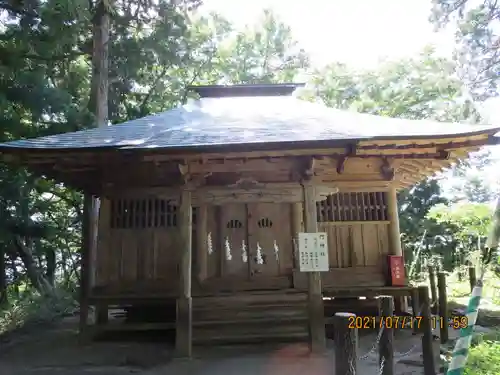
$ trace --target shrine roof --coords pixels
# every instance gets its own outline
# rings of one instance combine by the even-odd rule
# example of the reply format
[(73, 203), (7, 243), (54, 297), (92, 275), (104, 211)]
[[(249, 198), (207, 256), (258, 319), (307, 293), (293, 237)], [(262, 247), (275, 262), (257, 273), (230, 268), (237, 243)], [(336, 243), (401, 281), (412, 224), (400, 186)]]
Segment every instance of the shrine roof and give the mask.
[(194, 89), (201, 97), (177, 108), (156, 114), (110, 126), (65, 133), (31, 139), (22, 139), (0, 144), (0, 150), (17, 149), (57, 150), (70, 149), (91, 149), (110, 148), (127, 150), (150, 149), (209, 149), (216, 146), (272, 144), (311, 144), (316, 143), (322, 147), (345, 141), (430, 139), (435, 138), (450, 138), (483, 134), (493, 135), (500, 131), (500, 126), (448, 123), (426, 120), (412, 120), (367, 114), (329, 108), (322, 104), (302, 100), (290, 94), (299, 85), (293, 84), (274, 85), (202, 86)]

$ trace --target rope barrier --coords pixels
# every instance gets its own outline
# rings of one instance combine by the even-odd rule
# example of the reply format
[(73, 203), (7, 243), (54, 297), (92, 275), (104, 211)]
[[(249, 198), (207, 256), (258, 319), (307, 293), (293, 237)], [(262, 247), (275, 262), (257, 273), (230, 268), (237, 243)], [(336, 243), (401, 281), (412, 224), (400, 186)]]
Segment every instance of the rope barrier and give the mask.
[[(383, 330), (385, 329), (385, 325), (382, 325), (377, 335), (375, 342), (368, 352), (358, 357), (358, 360), (366, 360), (377, 348), (379, 343), (382, 336)], [(417, 349), (421, 346), (421, 343), (417, 343), (410, 348), (410, 349), (405, 352), (397, 353), (399, 352), (394, 352), (394, 360), (399, 360), (411, 354)], [(421, 315), (423, 309), (423, 305), (421, 305), (419, 310), (419, 314), (416, 315)]]

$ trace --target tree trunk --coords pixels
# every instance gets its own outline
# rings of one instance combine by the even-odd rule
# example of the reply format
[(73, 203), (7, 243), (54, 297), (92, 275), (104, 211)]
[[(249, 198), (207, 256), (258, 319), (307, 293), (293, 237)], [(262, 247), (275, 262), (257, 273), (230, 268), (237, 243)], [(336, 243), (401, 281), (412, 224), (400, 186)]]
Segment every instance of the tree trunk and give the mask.
[(91, 90), (88, 107), (95, 117), (97, 127), (107, 126), (108, 122), (108, 88), (109, 84), (108, 79), (108, 50), (110, 23), (110, 19), (108, 5), (109, 1), (99, 0), (96, 6), (93, 21), (93, 42), (92, 65), (92, 73)]
[(7, 305), (8, 304), (7, 285), (6, 269), (5, 254), (5, 250), (2, 244), (0, 247), (0, 308)]
[[(108, 50), (110, 23), (110, 2), (113, 0), (98, 0), (94, 10), (93, 25), (92, 77), (90, 96), (88, 106), (89, 110), (94, 114), (96, 125), (100, 127), (108, 126)], [(89, 309), (89, 295), (91, 286), (93, 282), (93, 267), (96, 241), (97, 215), (96, 209), (98, 206), (98, 200), (93, 198), (85, 191), (84, 200), (82, 224), (82, 238), (80, 280), (80, 315), (79, 330), (83, 336), (87, 325)]]
[(54, 288), (55, 282), (56, 260), (56, 256), (55, 251), (53, 248), (49, 248), (48, 250), (47, 248), (46, 259), (46, 277), (49, 284)]
[(16, 248), (17, 252), (19, 256), (23, 262), (26, 268), (26, 273), (32, 285), (40, 294), (50, 296), (54, 296), (54, 290), (50, 284), (36, 265), (36, 264), (31, 251), (22, 241), (22, 240), (19, 236), (15, 236), (14, 240), (14, 244)]
[(13, 291), (15, 296), (15, 299), (19, 299), (20, 297), (19, 282), (18, 284), (19, 276), (17, 270), (16, 264), (16, 260), (17, 256), (11, 254), (10, 258), (11, 262), (11, 266), (13, 277), (12, 283), (13, 287)]

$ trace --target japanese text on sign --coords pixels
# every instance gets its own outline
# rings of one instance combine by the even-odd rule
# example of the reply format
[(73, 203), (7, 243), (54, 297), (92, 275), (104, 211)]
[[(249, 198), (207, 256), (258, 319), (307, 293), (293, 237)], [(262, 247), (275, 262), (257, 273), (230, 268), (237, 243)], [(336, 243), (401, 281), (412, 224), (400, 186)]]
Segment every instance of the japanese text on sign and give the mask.
[(299, 253), (299, 268), (301, 272), (329, 272), (329, 267), (327, 237), (327, 233), (298, 233)]

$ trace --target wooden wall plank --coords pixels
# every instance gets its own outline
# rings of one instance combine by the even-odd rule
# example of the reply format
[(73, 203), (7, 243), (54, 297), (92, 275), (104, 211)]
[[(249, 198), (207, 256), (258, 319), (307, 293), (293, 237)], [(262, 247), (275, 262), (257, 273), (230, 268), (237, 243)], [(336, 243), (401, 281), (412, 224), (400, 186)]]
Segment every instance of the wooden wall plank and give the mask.
[(347, 225), (338, 227), (338, 233), (340, 241), (340, 249), (342, 256), (343, 261), (342, 263), (342, 267), (348, 267), (352, 266), (351, 264), (352, 260), (351, 251), (351, 243), (349, 233), (349, 225)]
[(361, 266), (365, 265), (365, 239), (363, 235), (363, 225), (351, 225), (351, 233), (352, 239), (351, 241), (353, 245), (353, 252), (355, 255), (355, 260), (353, 266)]
[(179, 279), (179, 271), (178, 269), (180, 252), (178, 248), (179, 240), (179, 234), (177, 228), (172, 228), (168, 230), (165, 227), (163, 231), (157, 231), (155, 236), (156, 242), (156, 260), (155, 279), (160, 279), (166, 282)]
[(207, 232), (206, 236), (207, 250), (207, 279), (216, 278), (219, 274), (221, 254), (220, 237), (218, 232), (219, 222), (216, 213), (219, 209), (218, 207), (214, 206), (208, 206), (207, 213)]
[(381, 222), (372, 221), (368, 222), (356, 222), (351, 225), (351, 222), (319, 223), (319, 230), (326, 233), (328, 237), (329, 263), (331, 268), (343, 268), (381, 265), (381, 259), (388, 254), (388, 222)]
[(378, 224), (377, 227), (377, 233), (378, 245), (379, 255), (380, 259), (385, 259), (385, 255), (386, 256), (390, 254), (390, 246), (389, 233), (390, 229), (389, 228), (389, 224)]
[(366, 242), (365, 247), (365, 251), (364, 266), (375, 266), (379, 264), (380, 251), (379, 246), (380, 244), (378, 240), (378, 228), (379, 224), (373, 223), (363, 225), (362, 230), (362, 235)]
[[(380, 267), (349, 267), (347, 268), (333, 268), (327, 273), (325, 272), (321, 274), (323, 290), (330, 288), (372, 286), (385, 286), (385, 279), (383, 271)], [(294, 287), (301, 290), (307, 290), (308, 285), (307, 278), (307, 274), (294, 270)]]
[(122, 235), (121, 230), (111, 230), (111, 238), (109, 250), (110, 260), (110, 265), (108, 278), (107, 278), (109, 282), (118, 282), (121, 277), (122, 249)]
[(137, 280), (137, 266), (139, 241), (138, 240), (138, 232), (129, 230), (123, 230), (121, 235), (122, 243), (122, 248), (120, 269), (120, 278), (125, 281)]

